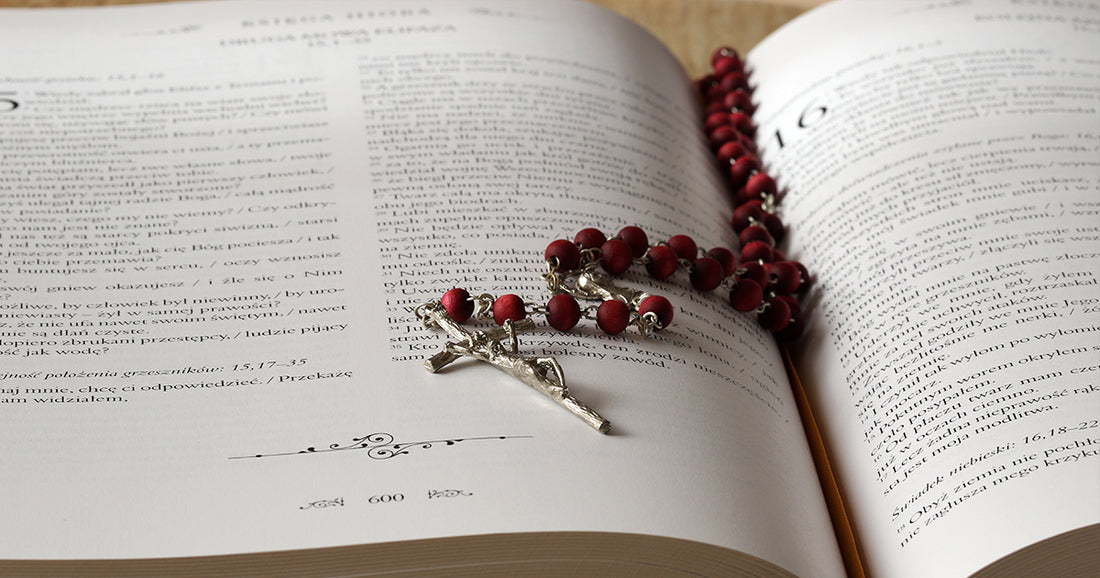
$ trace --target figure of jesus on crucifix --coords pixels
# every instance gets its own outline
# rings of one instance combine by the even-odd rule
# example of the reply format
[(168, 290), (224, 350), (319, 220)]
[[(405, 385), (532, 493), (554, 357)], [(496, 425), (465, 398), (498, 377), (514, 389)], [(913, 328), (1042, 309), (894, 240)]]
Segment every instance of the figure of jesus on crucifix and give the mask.
[(429, 372), (435, 373), (461, 357), (471, 357), (488, 363), (527, 384), (573, 413), (602, 433), (610, 431), (610, 422), (572, 396), (568, 391), (560, 364), (552, 357), (526, 356), (518, 352), (517, 333), (535, 330), (536, 326), (532, 320), (506, 321), (502, 327), (486, 331), (470, 331), (452, 319), (439, 302), (426, 304), (417, 309), (417, 314), (426, 327), (440, 327), (456, 340), (445, 343), (444, 349), (426, 361), (425, 365)]

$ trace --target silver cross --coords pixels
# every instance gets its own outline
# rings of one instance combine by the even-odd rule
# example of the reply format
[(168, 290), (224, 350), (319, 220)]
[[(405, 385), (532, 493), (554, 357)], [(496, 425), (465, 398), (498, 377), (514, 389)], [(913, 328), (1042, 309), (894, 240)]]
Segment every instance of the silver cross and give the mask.
[(503, 327), (486, 331), (470, 331), (453, 320), (439, 302), (425, 304), (418, 309), (417, 314), (426, 327), (440, 327), (456, 340), (445, 343), (444, 350), (426, 360), (425, 366), (429, 372), (435, 373), (456, 360), (467, 356), (487, 363), (525, 383), (573, 413), (602, 433), (610, 431), (610, 422), (572, 396), (568, 391), (560, 364), (552, 357), (525, 356), (518, 353), (517, 333), (533, 331), (537, 328), (532, 320), (506, 321)]

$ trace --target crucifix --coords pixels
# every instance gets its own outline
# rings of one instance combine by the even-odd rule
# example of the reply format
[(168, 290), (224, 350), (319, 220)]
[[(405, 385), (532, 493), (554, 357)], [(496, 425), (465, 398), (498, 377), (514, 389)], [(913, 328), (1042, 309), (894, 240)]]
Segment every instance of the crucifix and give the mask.
[(469, 331), (450, 317), (442, 305), (437, 302), (424, 305), (416, 312), (425, 326), (442, 328), (455, 340), (446, 343), (443, 350), (427, 360), (425, 366), (429, 372), (435, 373), (451, 363), (463, 357), (471, 357), (488, 363), (527, 384), (571, 412), (602, 433), (610, 431), (610, 422), (572, 396), (568, 391), (560, 364), (552, 357), (525, 356), (518, 353), (517, 333), (533, 331), (536, 327), (532, 320), (506, 321), (502, 327), (486, 331)]

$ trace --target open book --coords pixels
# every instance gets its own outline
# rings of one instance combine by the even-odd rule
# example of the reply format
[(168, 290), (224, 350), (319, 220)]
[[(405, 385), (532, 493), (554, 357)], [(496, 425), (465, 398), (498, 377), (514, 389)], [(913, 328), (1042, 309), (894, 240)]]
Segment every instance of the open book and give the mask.
[(820, 472), (781, 348), (750, 316), (732, 311), (722, 294), (693, 292), (681, 274), (665, 282), (633, 277), (634, 286), (666, 295), (677, 307), (673, 326), (650, 336), (604, 334), (585, 321), (573, 332), (540, 331), (519, 336), (520, 351), (558, 359), (574, 394), (615, 424), (602, 436), (520, 382), (477, 361), (460, 361), (436, 375), (423, 368), (448, 338), (418, 322), (415, 309), (453, 287), (545, 301), (543, 248), (588, 226), (610, 233), (634, 224), (656, 239), (687, 233), (704, 246), (735, 246), (730, 201), (702, 131), (700, 101), (675, 58), (638, 27), (589, 4), (557, 2), (325, 2), (223, 2), (0, 14), (0, 440), (1, 573), (222, 571), (464, 574), (535, 572), (845, 575), (844, 544), (859, 543), (862, 564), (875, 576), (965, 576), (991, 566), (1073, 571), (1095, 563), (1100, 494), (1098, 238), (1099, 136), (1097, 9), (1087, 4), (877, 2), (829, 4), (789, 24), (749, 54), (761, 159), (783, 191), (780, 213), (790, 230), (784, 251), (813, 272), (804, 338), (790, 349), (854, 532), (826, 504), (834, 489)]

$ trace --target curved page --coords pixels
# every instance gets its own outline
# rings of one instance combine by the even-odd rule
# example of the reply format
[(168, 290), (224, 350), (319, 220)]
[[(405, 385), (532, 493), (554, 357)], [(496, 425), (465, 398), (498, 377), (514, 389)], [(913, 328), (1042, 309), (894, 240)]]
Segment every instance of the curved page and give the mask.
[(1028, 544), (1100, 521), (1097, 373), (1100, 361), (1096, 276), (1100, 263), (1097, 222), (1100, 126), (1098, 111), (1096, 9), (1090, 6), (991, 2), (844, 2), (827, 5), (778, 32), (750, 55), (761, 104), (757, 117), (767, 138), (765, 157), (788, 191), (784, 216), (798, 231), (792, 253), (818, 274), (812, 328), (796, 362), (826, 433), (871, 571), (874, 575), (964, 576)]
[(475, 360), (459, 360), (434, 376), (422, 366), (448, 338), (422, 327), (413, 310), (455, 286), (544, 302), (542, 251), (548, 242), (588, 227), (642, 226), (656, 239), (687, 232), (705, 246), (730, 243), (727, 207), (706, 151), (688, 81), (672, 57), (640, 29), (587, 4), (531, 2), (221, 2), (71, 11), (4, 13), (0, 43), (7, 58), (0, 83), (5, 162), (0, 309), (4, 325), (0, 436), (6, 441), (0, 509), (18, 529), (0, 545), (0, 558), (160, 557), (275, 550), (492, 533), (562, 531), (629, 532), (694, 540), (747, 552), (800, 574), (836, 574), (838, 556), (779, 355), (770, 337), (715, 296), (696, 296), (683, 280), (635, 283), (677, 304), (675, 327), (649, 338), (600, 334), (589, 322), (568, 335), (545, 330), (519, 336), (522, 355), (558, 358), (572, 393), (614, 423), (612, 435), (603, 436), (521, 382)]

